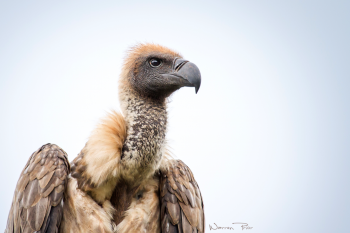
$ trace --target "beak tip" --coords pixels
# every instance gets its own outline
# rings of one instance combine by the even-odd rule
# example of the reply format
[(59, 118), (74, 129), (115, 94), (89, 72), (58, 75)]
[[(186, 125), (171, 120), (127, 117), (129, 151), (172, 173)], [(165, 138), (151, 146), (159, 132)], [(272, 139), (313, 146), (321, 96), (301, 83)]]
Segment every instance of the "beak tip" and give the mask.
[(184, 85), (186, 86), (195, 87), (195, 93), (197, 94), (201, 84), (201, 76), (200, 72), (198, 68), (194, 63), (186, 61), (185, 63), (183, 59), (176, 59), (175, 62), (174, 67), (180, 67), (174, 72), (176, 72), (178, 76), (182, 77), (183, 79), (187, 80), (188, 84)]

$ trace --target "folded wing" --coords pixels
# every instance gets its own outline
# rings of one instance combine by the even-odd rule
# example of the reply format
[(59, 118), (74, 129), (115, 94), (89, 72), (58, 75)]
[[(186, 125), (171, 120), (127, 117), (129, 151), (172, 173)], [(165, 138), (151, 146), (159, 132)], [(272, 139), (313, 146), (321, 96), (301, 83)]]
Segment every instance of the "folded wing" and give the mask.
[(204, 233), (204, 209), (202, 197), (197, 183), (190, 169), (180, 160), (174, 160), (167, 170), (161, 172), (160, 188), (161, 200), (161, 223), (162, 233), (172, 233), (176, 232), (183, 233), (191, 233), (196, 232)]
[(21, 174), (17, 184), (11, 208), (8, 219), (7, 226), (4, 233), (29, 233), (36, 232), (40, 233), (49, 232), (58, 232), (62, 217), (62, 200), (64, 192), (66, 188), (67, 180), (67, 176), (70, 171), (70, 166), (67, 158), (67, 154), (60, 148), (53, 144), (46, 144), (33, 153)]

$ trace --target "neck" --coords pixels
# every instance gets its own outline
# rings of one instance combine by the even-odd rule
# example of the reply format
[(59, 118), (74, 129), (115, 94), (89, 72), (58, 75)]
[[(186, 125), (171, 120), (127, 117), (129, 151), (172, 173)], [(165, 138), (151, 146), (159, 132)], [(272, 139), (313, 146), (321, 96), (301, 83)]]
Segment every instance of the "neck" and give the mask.
[(152, 175), (159, 166), (162, 155), (165, 142), (165, 137), (167, 122), (167, 116), (165, 100), (157, 100), (150, 98), (145, 98), (129, 91), (128, 93), (124, 93), (124, 98), (121, 100), (123, 104), (122, 107), (127, 126), (127, 136), (122, 151), (121, 162), (124, 172), (124, 179), (128, 180), (129, 178), (135, 182), (135, 180), (141, 181)]

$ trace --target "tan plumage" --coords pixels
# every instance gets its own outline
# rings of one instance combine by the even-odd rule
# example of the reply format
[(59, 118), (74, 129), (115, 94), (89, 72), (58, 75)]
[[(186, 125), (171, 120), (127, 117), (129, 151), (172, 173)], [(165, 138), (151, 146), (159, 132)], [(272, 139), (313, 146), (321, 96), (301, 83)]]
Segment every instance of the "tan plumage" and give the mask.
[(112, 112), (104, 119), (100, 123), (92, 133), (87, 143), (78, 156), (72, 161), (72, 177), (76, 178), (80, 190), (91, 192), (93, 198), (99, 203), (103, 203), (103, 201), (110, 199), (119, 174), (121, 151), (126, 135), (126, 125), (123, 116), (115, 112)]
[[(129, 52), (124, 64), (119, 83), (119, 94), (123, 115), (113, 112), (107, 115), (94, 130), (85, 146), (77, 157), (71, 163), (71, 173), (66, 153), (56, 145), (46, 144), (32, 155), (21, 175), (17, 185), (5, 232), (98, 232), (110, 233), (115, 232), (204, 232), (204, 213), (202, 197), (197, 184), (191, 171), (182, 161), (173, 159), (166, 150), (166, 128), (167, 122), (166, 99), (171, 93), (184, 86), (195, 86), (197, 91), (200, 84), (200, 74), (194, 64), (184, 60), (179, 54), (167, 48), (152, 44), (142, 44), (133, 48)], [(191, 73), (192, 77), (187, 78), (187, 69)]]

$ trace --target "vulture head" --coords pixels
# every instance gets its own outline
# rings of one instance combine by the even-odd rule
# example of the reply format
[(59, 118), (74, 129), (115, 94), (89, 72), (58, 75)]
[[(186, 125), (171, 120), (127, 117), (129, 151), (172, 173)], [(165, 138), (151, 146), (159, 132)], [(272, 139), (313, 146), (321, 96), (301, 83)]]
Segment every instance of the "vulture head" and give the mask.
[(131, 49), (128, 54), (122, 71), (120, 88), (123, 95), (126, 90), (131, 91), (135, 95), (153, 99), (164, 100), (175, 91), (183, 87), (195, 87), (195, 92), (197, 93), (199, 89), (201, 81), (201, 75), (199, 70), (196, 65), (182, 58), (181, 55), (163, 46), (152, 44), (140, 44)]

